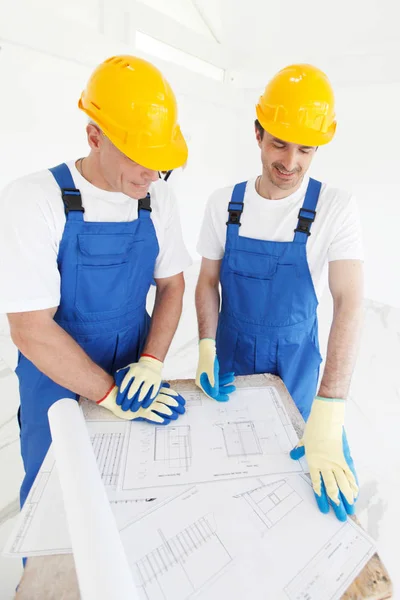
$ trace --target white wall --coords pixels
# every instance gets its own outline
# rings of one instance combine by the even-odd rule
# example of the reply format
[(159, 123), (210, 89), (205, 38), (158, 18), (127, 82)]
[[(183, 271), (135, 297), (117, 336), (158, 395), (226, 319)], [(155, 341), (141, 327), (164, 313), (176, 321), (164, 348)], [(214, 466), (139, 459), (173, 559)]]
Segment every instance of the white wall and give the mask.
[(317, 154), (313, 168), (315, 175), (354, 192), (357, 197), (362, 219), (366, 254), (366, 297), (378, 302), (400, 307), (400, 279), (399, 275), (400, 261), (400, 149), (398, 140), (400, 139), (400, 83), (367, 86), (345, 87), (336, 90), (338, 110), (338, 128), (334, 142), (325, 148), (321, 148)]
[[(224, 52), (199, 33), (191, 32), (162, 15), (157, 20), (151, 8), (136, 2), (128, 20), (124, 1), (103, 0), (103, 15), (96, 11), (100, 3), (87, 0), (63, 10), (60, 1), (40, 0), (35, 6), (24, 0), (16, 0), (12, 3), (0, 0), (0, 77), (3, 85), (0, 100), (0, 188), (12, 178), (83, 154), (87, 148), (84, 131), (85, 119), (77, 108), (77, 99), (93, 66), (111, 54), (119, 52), (135, 52), (134, 25), (154, 35), (168, 24), (166, 36), (178, 35), (187, 49), (193, 43), (193, 52), (202, 47), (203, 59), (214, 59), (219, 64), (224, 63)], [(319, 150), (310, 171), (314, 176), (352, 190), (357, 194), (364, 228), (366, 252), (366, 296), (376, 301), (400, 307), (400, 285), (397, 273), (400, 256), (397, 229), (400, 218), (400, 185), (397, 174), (400, 155), (397, 144), (400, 132), (400, 84), (380, 84), (375, 86), (340, 87), (336, 90), (339, 122), (337, 136), (332, 144)], [(187, 170), (173, 174), (171, 183), (177, 191), (185, 236), (189, 249), (196, 259), (196, 240), (206, 200), (215, 188), (249, 177), (259, 171), (259, 160), (253, 132), (254, 105), (261, 90), (243, 91), (227, 83), (222, 84), (166, 62), (153, 60), (165, 73), (177, 93), (183, 130), (188, 139), (190, 152)], [(19, 18), (22, 10), (26, 20)]]
[[(85, 28), (82, 13), (79, 20), (68, 20), (68, 12), (51, 11), (49, 2), (43, 0), (32, 10), (28, 3), (19, 0), (6, 12), (0, 2), (0, 76), (3, 92), (0, 96), (0, 188), (15, 177), (40, 169), (52, 166), (63, 160), (81, 156), (86, 152), (85, 117), (76, 107), (79, 96), (93, 67), (108, 56), (118, 52), (142, 53), (135, 51), (133, 33), (129, 42), (101, 35), (93, 28), (93, 23), (100, 18), (94, 14), (92, 22)], [(171, 64), (146, 56), (163, 70), (177, 94), (179, 105), (181, 126), (189, 142), (190, 154), (187, 168), (183, 174), (179, 194), (183, 226), (190, 251), (195, 255), (196, 238), (207, 197), (215, 188), (235, 181), (240, 171), (241, 157), (246, 154), (246, 148), (240, 148), (246, 125), (242, 113), (242, 93), (225, 85)], [(147, 6), (140, 9), (141, 23), (157, 30)], [(36, 28), (25, 27), (17, 16), (26, 7), (27, 17), (35, 20)]]

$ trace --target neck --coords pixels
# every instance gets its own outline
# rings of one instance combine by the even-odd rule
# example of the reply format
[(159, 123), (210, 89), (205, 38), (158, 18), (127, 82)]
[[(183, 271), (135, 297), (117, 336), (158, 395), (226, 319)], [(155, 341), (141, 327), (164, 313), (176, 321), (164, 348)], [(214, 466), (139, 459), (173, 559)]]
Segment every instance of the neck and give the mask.
[(256, 180), (256, 190), (258, 194), (264, 198), (272, 200), (278, 200), (283, 199), (289, 196), (298, 190), (302, 184), (303, 178), (301, 178), (297, 184), (293, 187), (286, 190), (282, 189), (275, 185), (271, 181), (266, 173), (263, 171), (262, 175)]
[(109, 185), (102, 175), (98, 163), (96, 156), (90, 153), (87, 157), (83, 158), (83, 160), (79, 160), (75, 163), (78, 170), (83, 177), (90, 183), (96, 187), (103, 190), (108, 191), (114, 191)]

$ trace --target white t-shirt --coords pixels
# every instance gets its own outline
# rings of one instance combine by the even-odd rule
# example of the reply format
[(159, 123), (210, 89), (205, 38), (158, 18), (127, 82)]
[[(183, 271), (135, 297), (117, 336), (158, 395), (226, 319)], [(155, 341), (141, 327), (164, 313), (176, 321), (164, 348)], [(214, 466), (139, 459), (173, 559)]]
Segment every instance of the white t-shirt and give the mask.
[[(363, 260), (363, 250), (361, 226), (356, 201), (351, 194), (323, 184), (316, 209), (316, 216), (311, 228), (311, 234), (307, 242), (307, 257), (314, 286), (318, 299), (320, 299), (327, 283), (328, 262), (345, 259), (356, 259)], [(294, 230), (297, 226), (299, 209), (302, 207), (309, 179), (305, 177), (300, 188), (288, 197), (278, 200), (265, 199), (255, 191), (255, 178), (250, 180), (247, 185), (239, 235), (262, 240), (275, 241), (292, 241), (294, 237)], [(225, 248), (228, 214), (228, 204), (232, 197), (233, 186), (217, 190), (212, 194), (208, 202), (197, 247), (199, 254), (208, 259), (219, 260), (223, 257)]]
[[(18, 179), (7, 186), (0, 197), (0, 313), (39, 310), (58, 306), (60, 301), (60, 275), (57, 265), (57, 256), (66, 220), (60, 189), (50, 171), (45, 170)], [(159, 250), (154, 273), (154, 278), (165, 278), (180, 273), (191, 264), (191, 259), (183, 241), (180, 221), (176, 201), (167, 184), (160, 180), (150, 186), (152, 212), (151, 216), (158, 240)], [(75, 167), (75, 161), (69, 161), (68, 165), (76, 186), (81, 191), (85, 220), (95, 222), (126, 222), (138, 219), (138, 201), (124, 194), (105, 191), (94, 186), (82, 177)]]

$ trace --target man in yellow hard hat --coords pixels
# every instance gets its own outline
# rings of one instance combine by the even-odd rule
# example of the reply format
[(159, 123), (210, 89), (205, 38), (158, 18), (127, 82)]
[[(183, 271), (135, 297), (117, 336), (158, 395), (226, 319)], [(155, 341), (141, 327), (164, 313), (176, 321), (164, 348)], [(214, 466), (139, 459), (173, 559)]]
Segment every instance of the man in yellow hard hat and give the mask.
[[(0, 242), (3, 258), (0, 274), (3, 284), (0, 312), (8, 313), (12, 339), (20, 350), (17, 371), (20, 387), (20, 405), (21, 449), (26, 473), (20, 493), (23, 504), (51, 441), (47, 415), (48, 408), (60, 398), (85, 396), (124, 419), (146, 421), (160, 425), (168, 424), (185, 411), (183, 398), (162, 383), (163, 362), (180, 318), (184, 288), (183, 271), (191, 262), (183, 241), (177, 208), (168, 187), (159, 177), (159, 171), (179, 168), (187, 160), (187, 147), (177, 122), (177, 105), (173, 91), (159, 70), (146, 61), (132, 56), (116, 56), (105, 61), (92, 73), (78, 106), (88, 115), (87, 136), (90, 152), (86, 156), (14, 181), (3, 192), (0, 201), (5, 218), (0, 225)], [(146, 295), (154, 279), (157, 289), (152, 321), (146, 311)]]
[[(346, 399), (354, 364), (361, 319), (363, 287), (362, 263), (363, 255), (360, 226), (355, 200), (351, 195), (308, 177), (307, 172), (318, 147), (332, 141), (336, 126), (333, 90), (326, 75), (311, 65), (297, 64), (283, 69), (269, 82), (257, 106), (256, 139), (261, 151), (262, 174), (252, 180), (215, 192), (209, 200), (197, 249), (203, 258), (196, 294), (200, 342), (197, 384), (209, 397), (225, 402), (233, 390), (234, 374), (274, 373), (282, 378), (307, 423), (303, 440), (290, 454), (295, 459), (306, 454), (319, 509), (328, 513), (330, 502), (340, 520), (353, 511), (358, 491), (355, 472), (343, 426)], [(334, 305), (334, 316), (330, 333), (325, 370), (316, 396), (321, 358), (318, 342), (317, 306), (328, 278)], [(222, 290), (222, 303), (220, 311), (219, 283)]]

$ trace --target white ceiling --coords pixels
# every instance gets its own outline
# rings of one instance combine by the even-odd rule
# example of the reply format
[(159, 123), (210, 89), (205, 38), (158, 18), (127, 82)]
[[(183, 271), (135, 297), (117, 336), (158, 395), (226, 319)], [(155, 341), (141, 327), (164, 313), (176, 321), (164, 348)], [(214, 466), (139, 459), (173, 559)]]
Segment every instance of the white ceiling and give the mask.
[(229, 4), (228, 0), (217, 0), (225, 10), (225, 39), (230, 48), (234, 69), (248, 74), (278, 69), (289, 62), (311, 62), (328, 71), (331, 78), (337, 82), (354, 84), (396, 80), (400, 78), (400, 66), (399, 6), (397, 0), (336, 0), (330, 3), (323, 0), (287, 0), (283, 2), (263, 2), (255, 0), (234, 1), (235, 10), (228, 10)]
[[(227, 79), (236, 87), (260, 90), (278, 69), (293, 62), (310, 62), (325, 70), (335, 85), (363, 85), (377, 83), (400, 82), (400, 2), (396, 0), (278, 0), (68, 0), (35, 0), (35, 9), (48, 15), (47, 21), (50, 28), (52, 15), (74, 20), (96, 31), (100, 22), (112, 19), (112, 12), (124, 16), (130, 14), (128, 19), (132, 42), (134, 33), (138, 30), (181, 50), (227, 70)], [(115, 34), (126, 38), (126, 31)]]
[(142, 0), (140, 1), (165, 14), (204, 37), (206, 41), (220, 47), (217, 56), (223, 56), (223, 66), (228, 68), (231, 81), (241, 87), (258, 88), (278, 69), (292, 62), (311, 62), (325, 69), (334, 83), (356, 85), (400, 80), (400, 8), (397, 0), (336, 0), (330, 3), (322, 0), (229, 0)]

